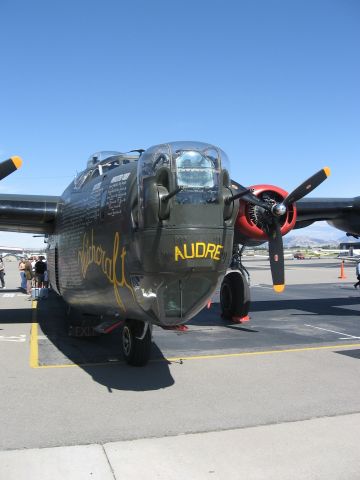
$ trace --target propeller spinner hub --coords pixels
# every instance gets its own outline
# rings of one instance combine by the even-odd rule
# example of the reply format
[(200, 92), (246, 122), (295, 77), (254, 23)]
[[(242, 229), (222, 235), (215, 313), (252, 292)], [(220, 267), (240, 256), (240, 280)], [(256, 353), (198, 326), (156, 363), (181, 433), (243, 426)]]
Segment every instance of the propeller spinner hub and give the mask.
[(285, 215), (287, 211), (287, 210), (286, 206), (282, 203), (278, 203), (273, 206), (271, 210), (274, 215), (279, 217)]

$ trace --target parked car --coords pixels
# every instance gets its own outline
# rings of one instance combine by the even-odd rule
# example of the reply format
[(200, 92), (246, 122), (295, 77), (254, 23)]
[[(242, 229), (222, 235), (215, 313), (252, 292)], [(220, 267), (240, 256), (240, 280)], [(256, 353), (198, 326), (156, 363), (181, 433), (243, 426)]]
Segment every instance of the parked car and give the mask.
[(301, 260), (305, 259), (305, 256), (300, 252), (298, 252), (294, 254), (294, 258), (297, 259)]

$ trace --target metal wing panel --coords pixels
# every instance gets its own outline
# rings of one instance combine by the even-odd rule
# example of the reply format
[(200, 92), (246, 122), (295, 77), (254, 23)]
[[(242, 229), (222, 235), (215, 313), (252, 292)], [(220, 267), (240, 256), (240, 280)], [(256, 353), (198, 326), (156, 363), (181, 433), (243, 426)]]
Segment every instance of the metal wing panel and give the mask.
[(56, 196), (34, 195), (0, 194), (0, 231), (9, 231), (23, 233), (53, 233), (57, 210), (60, 197)]
[(309, 225), (315, 221), (320, 221), (324, 220), (334, 227), (354, 235), (360, 235), (360, 197), (352, 198), (310, 198), (301, 200), (296, 202), (297, 212), (297, 220), (295, 228), (302, 228)]

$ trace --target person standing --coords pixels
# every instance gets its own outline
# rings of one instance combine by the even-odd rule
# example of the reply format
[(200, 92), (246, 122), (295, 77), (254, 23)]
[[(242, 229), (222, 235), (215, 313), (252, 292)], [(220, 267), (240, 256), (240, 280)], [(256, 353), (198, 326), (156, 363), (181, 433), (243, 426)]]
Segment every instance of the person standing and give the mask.
[(356, 267), (356, 275), (358, 280), (357, 283), (354, 284), (354, 288), (357, 288), (360, 284), (360, 261), (358, 261)]
[(32, 269), (33, 278), (32, 281), (32, 286), (34, 287), (36, 286), (35, 271), (35, 264), (38, 258), (35, 255), (34, 257), (30, 257), (29, 259), (31, 263)]
[(31, 262), (33, 274), (35, 275), (35, 265), (38, 259), (38, 258), (39, 257), (36, 256), (32, 257), (29, 259)]
[(45, 261), (44, 263), (44, 258), (43, 256), (39, 256), (38, 260), (35, 264), (35, 272), (36, 286), (40, 288), (44, 288), (44, 276), (46, 269), (47, 271), (47, 265)]
[(0, 256), (0, 278), (1, 286), (0, 288), (5, 288), (5, 278), (4, 280), (5, 274), (5, 267), (4, 265), (2, 256)]
[(31, 263), (28, 259), (25, 263), (25, 267), (24, 269), (26, 281), (26, 290), (27, 294), (31, 297), (32, 280), (33, 276)]
[(21, 282), (21, 291), (22, 289), (25, 293), (27, 289), (27, 283), (25, 271), (25, 260), (26, 259), (22, 258), (18, 266), (20, 274)]

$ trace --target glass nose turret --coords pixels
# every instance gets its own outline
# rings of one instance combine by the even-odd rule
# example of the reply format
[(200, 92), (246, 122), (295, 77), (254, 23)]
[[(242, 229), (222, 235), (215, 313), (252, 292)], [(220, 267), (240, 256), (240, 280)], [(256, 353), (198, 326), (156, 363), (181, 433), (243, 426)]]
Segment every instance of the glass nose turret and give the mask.
[(140, 228), (153, 228), (159, 220), (167, 220), (169, 216), (168, 202), (171, 198), (171, 204), (176, 205), (195, 204), (218, 204), (221, 200), (223, 188), (229, 181), (229, 164), (226, 154), (215, 146), (199, 142), (173, 142), (152, 147), (145, 151), (141, 156), (138, 163), (138, 172), (139, 224)]

